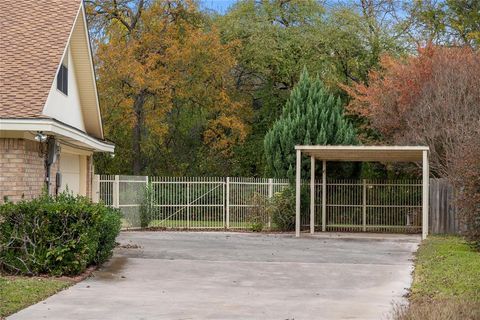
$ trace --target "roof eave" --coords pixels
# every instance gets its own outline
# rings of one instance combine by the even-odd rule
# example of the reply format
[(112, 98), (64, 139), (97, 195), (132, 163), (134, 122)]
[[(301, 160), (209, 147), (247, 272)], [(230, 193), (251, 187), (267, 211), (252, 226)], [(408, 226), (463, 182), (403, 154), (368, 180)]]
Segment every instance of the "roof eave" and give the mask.
[(11, 118), (0, 118), (0, 131), (12, 131), (35, 132), (41, 131), (46, 134), (55, 136), (60, 140), (79, 148), (89, 150), (93, 152), (102, 152), (113, 153), (115, 148), (114, 144), (94, 137), (74, 127), (51, 118), (31, 118), (27, 119)]

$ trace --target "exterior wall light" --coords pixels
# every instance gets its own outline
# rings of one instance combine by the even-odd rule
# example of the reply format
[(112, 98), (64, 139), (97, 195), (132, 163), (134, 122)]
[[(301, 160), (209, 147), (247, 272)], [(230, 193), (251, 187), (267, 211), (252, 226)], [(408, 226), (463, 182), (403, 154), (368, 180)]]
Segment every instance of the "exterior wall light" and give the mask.
[(43, 131), (38, 131), (35, 136), (34, 139), (39, 142), (41, 143), (46, 142), (47, 138), (49, 137), (42, 132)]

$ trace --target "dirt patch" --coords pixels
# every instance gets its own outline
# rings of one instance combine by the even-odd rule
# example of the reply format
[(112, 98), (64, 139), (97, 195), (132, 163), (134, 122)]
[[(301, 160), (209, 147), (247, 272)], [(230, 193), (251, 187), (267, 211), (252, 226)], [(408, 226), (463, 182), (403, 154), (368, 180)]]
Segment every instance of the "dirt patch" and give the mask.
[(120, 244), (119, 243), (118, 248), (127, 249), (138, 249), (142, 248), (141, 246), (136, 244), (132, 244), (128, 243), (129, 244)]
[(120, 279), (125, 278), (121, 273), (125, 266), (127, 262), (128, 258), (120, 256), (122, 257), (115, 257), (110, 260), (105, 266), (93, 274), (94, 277), (100, 280), (111, 281)]
[(80, 282), (87, 278), (91, 276), (94, 271), (99, 267), (96, 266), (90, 266), (82, 273), (78, 275), (74, 276), (61, 276), (41, 275), (33, 276), (13, 275), (9, 275), (0, 273), (0, 277), (1, 276), (8, 279), (14, 279), (19, 278), (19, 279), (27, 277), (33, 279), (56, 279), (69, 282), (76, 283)]

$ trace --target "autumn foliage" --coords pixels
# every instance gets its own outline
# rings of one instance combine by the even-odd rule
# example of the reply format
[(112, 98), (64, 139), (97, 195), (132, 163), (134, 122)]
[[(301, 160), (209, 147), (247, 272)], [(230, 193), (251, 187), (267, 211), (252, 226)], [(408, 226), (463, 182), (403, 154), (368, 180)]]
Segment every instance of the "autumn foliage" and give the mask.
[[(105, 34), (98, 42), (97, 56), (98, 83), (106, 134), (117, 142), (117, 153), (122, 160), (121, 168), (137, 174), (146, 173), (163, 174), (154, 164), (159, 163), (158, 154), (165, 154), (172, 148), (166, 145), (174, 138), (180, 139), (176, 129), (181, 126), (187, 127), (205, 145), (206, 149), (227, 158), (231, 155), (232, 147), (244, 139), (248, 131), (245, 120), (248, 115), (248, 109), (242, 97), (237, 94), (233, 86), (231, 71), (236, 62), (233, 55), (237, 42), (222, 43), (215, 27), (211, 26), (192, 1), (158, 1), (137, 10), (140, 14), (134, 24), (127, 13), (122, 19), (122, 12), (109, 12), (109, 7), (101, 12), (107, 12), (104, 19), (110, 19)], [(167, 168), (170, 173), (175, 172), (176, 168)]]
[(352, 102), (347, 106), (349, 111), (369, 119), (371, 126), (378, 130), (387, 138), (395, 139), (398, 135), (402, 135), (407, 126), (407, 117), (414, 107), (422, 92), (422, 88), (432, 76), (432, 70), (434, 62), (434, 54), (442, 49), (431, 46), (424, 48), (418, 48), (418, 56), (410, 56), (402, 60), (387, 55), (381, 56), (380, 70), (372, 70), (369, 74), (369, 84), (358, 83), (352, 87), (343, 86), (353, 98)]
[(430, 45), (418, 50), (418, 54), (410, 56), (402, 60), (386, 56), (382, 59), (380, 71), (371, 71), (368, 85), (358, 84), (347, 89), (353, 98), (348, 107), (349, 111), (366, 119), (371, 127), (381, 133), (385, 142), (400, 145), (409, 144), (430, 146), (430, 167), (433, 175), (449, 178), (459, 191), (457, 202), (459, 208), (469, 229), (469, 235), (474, 239), (480, 239), (480, 181), (480, 64), (480, 53), (467, 47), (441, 47)]

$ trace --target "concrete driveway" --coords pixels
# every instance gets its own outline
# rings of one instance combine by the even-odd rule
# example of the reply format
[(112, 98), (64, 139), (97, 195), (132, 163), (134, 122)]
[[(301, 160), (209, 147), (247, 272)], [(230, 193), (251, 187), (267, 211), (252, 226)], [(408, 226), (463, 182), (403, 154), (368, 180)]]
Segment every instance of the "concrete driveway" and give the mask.
[(113, 259), (90, 278), (10, 317), (11, 320), (28, 319), (82, 319), (291, 319), (385, 319), (391, 309), (392, 302), (401, 302), (411, 281), (412, 255), (421, 239), (417, 236), (357, 235), (334, 234), (296, 239), (287, 234), (273, 235), (212, 232), (123, 232), (118, 239), (122, 246), (116, 249)]

